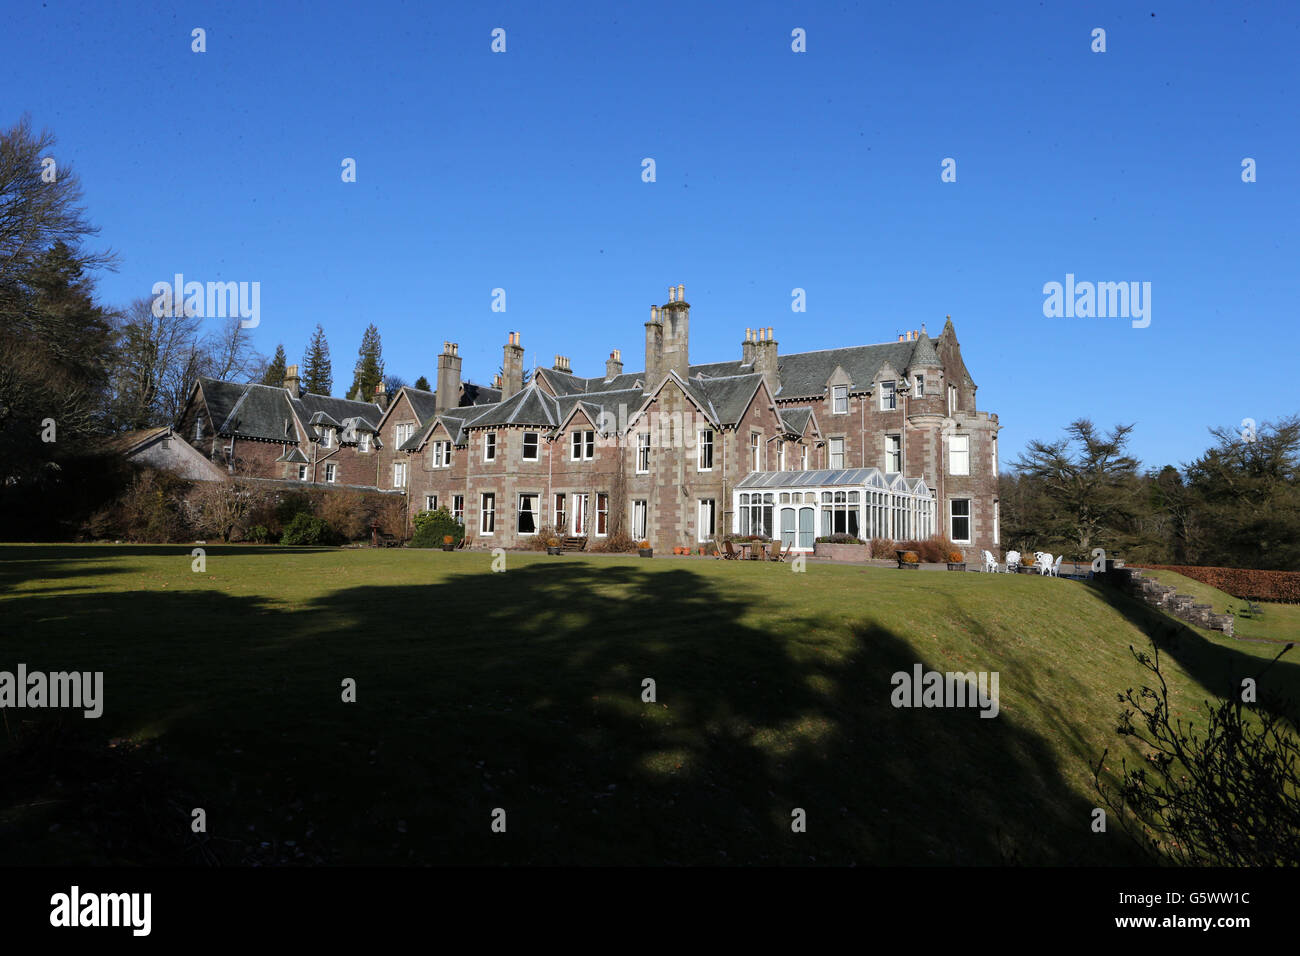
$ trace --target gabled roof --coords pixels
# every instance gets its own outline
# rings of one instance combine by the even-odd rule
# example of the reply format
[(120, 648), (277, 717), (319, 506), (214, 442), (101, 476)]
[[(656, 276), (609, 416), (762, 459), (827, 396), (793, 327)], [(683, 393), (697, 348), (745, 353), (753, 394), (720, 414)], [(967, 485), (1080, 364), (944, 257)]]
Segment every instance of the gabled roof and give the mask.
[(803, 434), (813, 414), (812, 408), (807, 406), (785, 407), (778, 410), (783, 427), (791, 434), (799, 435)]
[(307, 423), (317, 414), (321, 414), (340, 427), (344, 419), (358, 416), (373, 428), (377, 427), (383, 415), (383, 409), (375, 403), (358, 402), (310, 393), (303, 393), (294, 403), (295, 407), (300, 410), (300, 418)]
[(473, 383), (464, 382), (461, 387), (462, 393), (459, 400), (461, 406), (473, 406), (497, 403), (501, 401), (502, 390), (494, 387), (478, 385)]
[(287, 462), (299, 464), (306, 464), (310, 461), (296, 444), (291, 446), (286, 446), (286, 450), (281, 456), (276, 459), (277, 462)]
[(485, 407), (483, 412), (466, 422), (466, 426), (475, 428), (494, 425), (518, 424), (554, 427), (560, 422), (556, 399), (546, 393), (534, 382), (530, 382), (523, 389), (504, 401)]
[(688, 384), (698, 399), (702, 399), (715, 421), (723, 425), (733, 425), (739, 422), (764, 380), (762, 374), (749, 373), (719, 377), (693, 377)]
[[(257, 384), (243, 384), (210, 380), (199, 380), (218, 434), (275, 441), (297, 441), (297, 433), (293, 426), (293, 411), (290, 406), (287, 391), (282, 388)], [(218, 418), (216, 413), (237, 391), (238, 397), (225, 413), (225, 418)]]

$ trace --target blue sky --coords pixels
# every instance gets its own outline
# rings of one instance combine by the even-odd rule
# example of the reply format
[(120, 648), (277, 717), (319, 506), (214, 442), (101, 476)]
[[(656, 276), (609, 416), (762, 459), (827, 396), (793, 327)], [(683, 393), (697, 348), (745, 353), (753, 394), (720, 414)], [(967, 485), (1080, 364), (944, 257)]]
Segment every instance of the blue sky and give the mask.
[[(81, 175), (89, 215), (122, 262), (98, 287), (107, 303), (124, 304), (180, 271), (187, 279), (261, 282), (261, 317), (254, 344), (299, 360), (317, 321), (330, 338), (337, 394), (347, 388), (363, 327), (379, 325), (388, 371), (432, 380), (443, 339), (459, 341), (467, 378), (486, 382), (497, 371), (507, 331), (520, 330), (529, 365), (567, 354), (578, 374), (597, 374), (612, 347), (641, 368), (647, 311), (680, 281), (692, 306), (692, 359), (715, 362), (738, 356), (745, 327), (774, 326), (782, 352), (886, 341), (923, 324), (935, 335), (951, 313), (984, 409), (1000, 413), (1005, 463), (1033, 437), (1055, 438), (1070, 419), (1136, 423), (1133, 449), (1148, 465), (1188, 461), (1208, 444), (1207, 427), (1296, 413), (1298, 253), (1296, 81), (1300, 7), (1291, 3), (462, 4), (382, 3), (65, 4), (8, 1), (0, 47), (0, 119), (7, 127), (24, 113), (59, 137), (56, 157)], [(1082, 280), (1151, 282), (1151, 326), (1136, 330), (1126, 318), (1045, 318), (1043, 283)], [(207, 30), (207, 53), (191, 53), (191, 28)], [(357, 183), (341, 182), (342, 158), (357, 159)], [(1256, 159), (1258, 182), (1241, 182), (1242, 158)], [(957, 182), (940, 182), (941, 160), (956, 159)], [(791, 312), (791, 289), (806, 289), (807, 312)], [(806, 30), (807, 53), (791, 52), (792, 29)], [(506, 53), (490, 51), (495, 27), (506, 29)], [(1091, 52), (1095, 27), (1106, 29), (1106, 53)], [(506, 289), (506, 314), (490, 310), (496, 287)], [(644, 157), (655, 159), (657, 182), (641, 181)]]

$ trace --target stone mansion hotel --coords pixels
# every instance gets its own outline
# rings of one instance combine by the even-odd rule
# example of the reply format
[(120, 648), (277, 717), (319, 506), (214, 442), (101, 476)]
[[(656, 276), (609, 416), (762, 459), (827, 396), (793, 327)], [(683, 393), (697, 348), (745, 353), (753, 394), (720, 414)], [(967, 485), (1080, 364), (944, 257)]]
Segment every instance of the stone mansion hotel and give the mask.
[(746, 329), (736, 359), (693, 365), (689, 352), (690, 307), (679, 284), (645, 322), (644, 371), (626, 372), (618, 349), (611, 352), (602, 376), (576, 376), (563, 355), (525, 381), (524, 349), (515, 331), (504, 345), (503, 373), (490, 388), (463, 381), (458, 346), (448, 341), (438, 359), (435, 392), (404, 387), (391, 397), (379, 389), (372, 404), (302, 392), (296, 366), (289, 368), (282, 388), (199, 379), (177, 428), (198, 450), (229, 469), (255, 477), (390, 490), (408, 496), (408, 515), (444, 506), (462, 521), (475, 548), (514, 547), (546, 528), (595, 541), (620, 529), (658, 549), (710, 541), (728, 532), (778, 537), (795, 550), (811, 550), (816, 537), (833, 534), (904, 540), (944, 533), (972, 557), (980, 549), (999, 550), (997, 415), (976, 410), (976, 386), (967, 370), (951, 319), (933, 340), (923, 328), (885, 343), (781, 354), (772, 329)]

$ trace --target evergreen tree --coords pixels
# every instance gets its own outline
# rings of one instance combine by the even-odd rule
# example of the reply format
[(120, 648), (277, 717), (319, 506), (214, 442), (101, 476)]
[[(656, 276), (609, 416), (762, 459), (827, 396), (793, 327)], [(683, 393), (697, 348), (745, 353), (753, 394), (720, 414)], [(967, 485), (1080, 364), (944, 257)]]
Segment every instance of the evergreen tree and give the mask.
[(332, 391), (332, 365), (329, 353), (329, 347), (322, 327), (318, 323), (303, 361), (302, 384), (303, 391), (323, 395), (330, 395)]
[(418, 378), (414, 384), (414, 388), (425, 391), (432, 391), (429, 383), (426, 377), (422, 375)]
[(282, 386), (286, 372), (287, 360), (283, 344), (278, 344), (273, 358), (264, 375), (262, 384), (270, 386)]
[(377, 387), (384, 379), (383, 372), (382, 349), (379, 331), (373, 323), (366, 327), (358, 353), (358, 359), (354, 368), (354, 379), (348, 395), (359, 395), (358, 400), (372, 401)]

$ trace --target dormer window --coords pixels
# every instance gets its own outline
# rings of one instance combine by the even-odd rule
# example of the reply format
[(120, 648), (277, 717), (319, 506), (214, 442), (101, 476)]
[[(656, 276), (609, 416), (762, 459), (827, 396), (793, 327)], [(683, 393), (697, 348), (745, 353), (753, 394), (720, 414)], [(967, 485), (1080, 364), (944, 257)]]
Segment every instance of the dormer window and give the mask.
[(846, 414), (848, 411), (848, 392), (849, 390), (847, 385), (835, 385), (832, 390), (832, 410), (833, 414)]
[(329, 449), (334, 446), (335, 433), (335, 429), (326, 427), (323, 431), (321, 443), (323, 448)]
[(358, 442), (358, 451), (364, 453), (369, 452), (371, 436), (367, 433), (359, 433)]
[(894, 410), (897, 408), (896, 399), (896, 382), (892, 381), (880, 382), (880, 411)]

